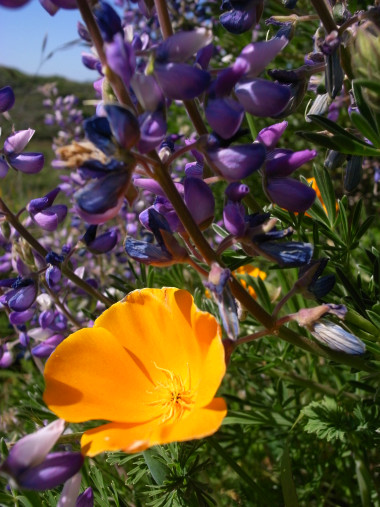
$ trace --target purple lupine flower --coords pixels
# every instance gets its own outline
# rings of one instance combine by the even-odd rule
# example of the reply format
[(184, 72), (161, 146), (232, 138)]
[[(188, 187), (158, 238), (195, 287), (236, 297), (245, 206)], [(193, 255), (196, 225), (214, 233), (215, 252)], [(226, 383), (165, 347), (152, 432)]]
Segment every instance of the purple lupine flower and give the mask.
[(210, 188), (201, 178), (195, 177), (186, 177), (184, 181), (184, 197), (185, 203), (192, 216), (201, 229), (207, 228), (210, 224), (214, 216), (215, 206), (215, 202), (213, 194)]
[[(254, 79), (249, 81), (239, 82), (234, 89), (239, 102), (244, 107), (245, 111), (255, 116), (261, 117), (274, 116), (281, 114), (288, 104), (291, 97), (291, 92), (288, 86), (261, 79)], [(270, 96), (270, 100), (266, 99)]]
[(244, 118), (244, 108), (240, 103), (228, 97), (224, 97), (222, 98), (215, 98), (209, 99), (205, 111), (206, 117), (209, 124), (214, 131), (224, 139), (228, 139), (232, 137), (237, 133)]
[(93, 507), (94, 503), (94, 498), (93, 491), (91, 487), (88, 487), (78, 498), (76, 502), (76, 506), (74, 507)]
[[(97, 6), (94, 10), (94, 14), (101, 32), (103, 38), (105, 42), (112, 42), (114, 36), (119, 33), (123, 35), (123, 30), (121, 20), (119, 16), (115, 10), (106, 2), (101, 0)], [(58, 0), (53, 1), (58, 2)]]
[(162, 91), (153, 75), (147, 75), (140, 73), (135, 73), (131, 80), (131, 86), (136, 96), (139, 103), (141, 104), (145, 111), (153, 112), (157, 110), (158, 108), (164, 104), (164, 97)]
[(155, 63), (154, 68), (154, 74), (158, 82), (166, 97), (171, 99), (186, 100), (193, 99), (201, 94), (208, 88), (211, 78), (209, 73), (198, 68), (185, 64), (168, 62), (170, 63)]
[(156, 60), (162, 62), (167, 61), (181, 63), (187, 60), (205, 46), (209, 45), (212, 40), (212, 32), (204, 28), (200, 28), (190, 31), (180, 31), (169, 37), (160, 44), (156, 49), (155, 54)]
[(41, 343), (32, 348), (31, 353), (36, 357), (42, 358), (44, 359), (49, 357), (54, 351), (59, 344), (63, 341), (65, 337), (61, 334), (55, 334), (44, 340), (42, 343)]
[(136, 60), (134, 51), (132, 45), (124, 40), (122, 33), (116, 33), (113, 38), (112, 41), (106, 44), (105, 49), (108, 65), (123, 81), (128, 88), (136, 67)]
[(57, 188), (51, 191), (43, 197), (31, 200), (27, 206), (27, 208), (33, 221), (44, 230), (51, 231), (55, 231), (60, 223), (65, 219), (68, 211), (66, 205), (55, 205), (53, 204), (60, 190), (59, 186)]
[(366, 350), (366, 346), (361, 340), (338, 325), (325, 320), (315, 323), (312, 329), (311, 333), (317, 341), (331, 349), (340, 352), (352, 355), (359, 355), (364, 354)]
[[(0, 368), (3, 369), (9, 368), (9, 366), (11, 366), (15, 359), (12, 352), (9, 350), (6, 344), (0, 346)], [(1, 464), (0, 466), (0, 472), (1, 470)]]
[(176, 263), (185, 262), (189, 258), (186, 250), (178, 244), (173, 235), (169, 225), (165, 217), (152, 208), (148, 210), (148, 227), (152, 232), (157, 241), (158, 245), (153, 245), (152, 243), (138, 240), (128, 236), (125, 241), (124, 245), (126, 253), (135, 260), (144, 264), (162, 267), (169, 266)]
[(311, 187), (291, 178), (273, 178), (268, 180), (265, 190), (272, 202), (285, 209), (292, 212), (305, 212), (313, 203), (316, 197), (316, 193)]
[(59, 7), (65, 9), (74, 9), (78, 8), (77, 1), (75, 0), (51, 0), (52, 2), (53, 3)]
[(231, 340), (236, 340), (239, 333), (239, 322), (236, 302), (232, 295), (231, 291), (228, 285), (228, 281), (231, 276), (231, 271), (228, 269), (222, 269), (217, 263), (213, 263), (210, 270), (208, 280), (209, 281), (203, 283), (210, 291), (217, 303), (223, 326), (228, 336)]
[(222, 14), (219, 19), (223, 27), (228, 31), (234, 34), (240, 34), (249, 30), (260, 21), (263, 10), (263, 0), (222, 0), (222, 10), (229, 10)]
[(45, 276), (46, 281), (50, 289), (54, 291), (60, 290), (58, 284), (61, 279), (61, 270), (56, 266), (52, 266), (51, 264), (46, 271)]
[(245, 214), (245, 210), (243, 206), (239, 203), (235, 202), (230, 202), (224, 207), (223, 214), (223, 219), (225, 227), (228, 232), (234, 236), (239, 237), (243, 236), (243, 235), (246, 230), (246, 223), (244, 218)]
[(141, 137), (137, 145), (138, 150), (143, 154), (147, 153), (157, 147), (165, 137), (167, 129), (167, 125), (163, 111), (157, 110), (156, 112), (150, 113), (145, 113), (139, 117)]
[(38, 286), (36, 280), (32, 278), (17, 278), (14, 282), (10, 291), (9, 291), (4, 295), (0, 297), (0, 302), (7, 305), (12, 311), (17, 312), (22, 312), (29, 309), (34, 302), (37, 296), (38, 290)]
[(256, 139), (258, 141), (265, 145), (265, 146), (268, 151), (272, 151), (277, 144), (288, 125), (288, 121), (282, 121), (284, 122), (274, 124), (261, 130), (258, 135)]
[(268, 178), (279, 177), (284, 177), (291, 174), (305, 163), (307, 163), (318, 155), (316, 150), (303, 150), (295, 152), (289, 149), (275, 149), (268, 154), (266, 160), (266, 167), (265, 171)]
[(14, 93), (11, 87), (10, 86), (6, 86), (0, 89), (0, 113), (6, 112), (7, 111), (12, 108), (15, 102), (15, 98)]
[(97, 225), (90, 225), (83, 236), (82, 240), (86, 245), (89, 251), (96, 255), (110, 252), (116, 245), (118, 240), (118, 234), (117, 229), (113, 228), (106, 232), (96, 237)]
[(9, 320), (12, 325), (16, 325), (17, 326), (23, 324), (32, 318), (35, 312), (31, 309), (29, 309), (22, 311), (18, 312), (16, 311), (12, 311), (9, 315)]
[(234, 64), (245, 64), (245, 70), (244, 74), (245, 78), (255, 78), (264, 71), (266, 67), (275, 57), (289, 42), (286, 37), (276, 37), (266, 41), (260, 41), (252, 43), (244, 47)]
[(250, 191), (248, 186), (240, 182), (233, 182), (228, 185), (225, 190), (225, 194), (227, 198), (231, 201), (236, 202), (240, 202), (245, 196), (249, 194), (249, 190)]
[(29, 142), (35, 131), (31, 129), (24, 130), (15, 132), (6, 139), (4, 143), (4, 153), (7, 161), (10, 166), (25, 173), (32, 174), (39, 172), (43, 168), (44, 162), (44, 157), (42, 153), (38, 153), (30, 152), (22, 153), (22, 151)]
[(297, 289), (307, 298), (314, 298), (321, 299), (332, 289), (335, 283), (335, 275), (331, 274), (321, 276), (327, 264), (328, 260), (327, 258), (322, 258), (320, 259), (311, 261), (308, 266), (301, 267), (299, 271), (298, 279), (296, 283)]
[(81, 481), (81, 473), (79, 472), (66, 481), (64, 485), (56, 507), (73, 507), (77, 505), (76, 501), (79, 493)]
[(233, 146), (226, 148), (215, 148), (213, 147), (206, 149), (205, 154), (208, 161), (211, 166), (228, 181), (237, 181), (247, 177), (260, 168), (265, 160), (265, 147), (261, 144), (257, 142), (250, 144)]
[(109, 122), (110, 129), (118, 144), (122, 148), (126, 150), (130, 149), (138, 142), (140, 135), (139, 123), (133, 113), (123, 106), (116, 104), (107, 104), (103, 106)]
[(65, 423), (61, 418), (44, 427), (20, 439), (11, 449), (7, 458), (0, 466), (0, 471), (10, 476), (16, 483), (19, 487), (29, 489), (40, 491), (53, 488), (64, 482), (79, 471), (83, 463), (83, 457), (80, 453), (64, 452), (47, 454), (55, 444), (63, 431)]

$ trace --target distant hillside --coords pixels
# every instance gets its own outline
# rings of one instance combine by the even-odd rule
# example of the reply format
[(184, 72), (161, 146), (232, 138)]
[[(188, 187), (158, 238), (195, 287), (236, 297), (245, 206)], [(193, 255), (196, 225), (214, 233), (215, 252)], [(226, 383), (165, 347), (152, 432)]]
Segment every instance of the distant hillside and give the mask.
[[(37, 89), (47, 83), (56, 83), (60, 95), (66, 95), (73, 94), (77, 96), (80, 101), (95, 98), (95, 92), (91, 83), (80, 83), (56, 76), (44, 77), (28, 75), (15, 69), (0, 66), (0, 88), (8, 85), (12, 87), (16, 97), (16, 101), (14, 106), (10, 111), (12, 121), (17, 130), (32, 128), (36, 129), (35, 140), (51, 140), (57, 129), (44, 124), (44, 117), (47, 110), (42, 106), (43, 96)], [(86, 107), (84, 110), (85, 115), (90, 115), (94, 113), (94, 107)], [(94, 71), (94, 80), (97, 74)]]

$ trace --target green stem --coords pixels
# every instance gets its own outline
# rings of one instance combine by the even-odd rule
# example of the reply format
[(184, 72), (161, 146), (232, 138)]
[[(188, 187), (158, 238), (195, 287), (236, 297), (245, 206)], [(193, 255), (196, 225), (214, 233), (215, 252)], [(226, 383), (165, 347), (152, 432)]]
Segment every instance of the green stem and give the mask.
[(237, 474), (240, 478), (244, 480), (249, 486), (253, 490), (262, 498), (264, 493), (260, 486), (255, 482), (251, 478), (226, 451), (216, 440), (214, 437), (210, 437), (207, 441), (209, 445), (215, 449), (215, 450), (227, 463)]
[(311, 2), (318, 15), (321, 20), (324, 27), (328, 33), (338, 29), (334, 19), (330, 8), (325, 0), (311, 0)]
[(247, 113), (245, 114), (249, 128), (251, 135), (253, 141), (255, 141), (257, 137), (258, 133), (254, 123), (253, 117), (251, 114)]
[[(0, 197), (0, 211), (5, 215), (7, 220), (20, 235), (22, 237), (27, 241), (32, 248), (44, 258), (45, 258), (48, 252), (27, 230), (10, 210), (6, 205), (4, 201)], [(75, 284), (97, 300), (102, 301), (107, 307), (113, 304), (111, 300), (102, 294), (75, 274), (69, 267), (62, 264), (61, 269), (62, 273)]]
[(120, 103), (130, 108), (135, 112), (135, 107), (121, 78), (110, 69), (107, 64), (107, 60), (103, 46), (104, 42), (92, 11), (87, 1), (88, 0), (77, 0), (78, 7), (80, 11), (82, 18), (85, 23), (90, 34), (97, 53), (103, 68), (114, 92), (116, 97)]

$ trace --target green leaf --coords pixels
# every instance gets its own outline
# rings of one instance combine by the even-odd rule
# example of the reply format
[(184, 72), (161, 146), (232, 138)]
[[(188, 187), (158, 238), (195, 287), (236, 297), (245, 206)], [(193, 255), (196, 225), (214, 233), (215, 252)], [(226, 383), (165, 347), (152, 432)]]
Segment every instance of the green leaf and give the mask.
[(170, 468), (161, 460), (161, 456), (156, 446), (143, 452), (142, 454), (152, 476), (157, 485), (162, 485), (166, 479), (167, 480), (170, 474)]
[(368, 79), (357, 79), (355, 81), (357, 85), (364, 87), (379, 94), (380, 94), (380, 85), (377, 81), (373, 81)]
[(336, 216), (336, 200), (334, 188), (330, 177), (329, 173), (326, 168), (322, 167), (321, 169), (314, 168), (314, 174), (319, 191), (320, 189), (322, 199), (326, 207), (327, 213), (331, 228), (334, 225)]
[(333, 140), (336, 136), (340, 137), (340, 136), (348, 140), (355, 141), (359, 142), (366, 145), (366, 143), (355, 136), (343, 128), (336, 123), (329, 119), (319, 115), (308, 115), (308, 118), (322, 127), (328, 131), (334, 134)]
[(346, 210), (344, 203), (340, 200), (338, 200), (339, 211), (338, 218), (338, 222), (341, 227), (341, 232), (342, 238), (345, 243), (349, 244), (349, 230), (347, 217)]
[(220, 236), (223, 238), (224, 238), (230, 235), (229, 234), (227, 231), (217, 224), (213, 223), (212, 226), (213, 230)]
[[(338, 151), (342, 151), (339, 144), (334, 141), (333, 137), (328, 136), (320, 134), (313, 132), (298, 131), (296, 134), (314, 144), (322, 146), (328, 149)], [(341, 153), (346, 153), (345, 151)]]
[(376, 148), (380, 148), (380, 141), (379, 134), (375, 131), (373, 127), (362, 115), (357, 113), (353, 111), (350, 116), (352, 122), (362, 135), (368, 139)]
[(283, 453), (281, 461), (280, 476), (282, 491), (285, 507), (298, 507), (299, 503), (296, 489), (293, 478), (291, 463), (289, 452), (288, 444), (286, 444)]
[(361, 315), (354, 310), (353, 309), (349, 309), (345, 317), (345, 321), (356, 326), (361, 329), (366, 331), (371, 334), (376, 334), (378, 330), (377, 329), (371, 322)]
[(368, 316), (376, 327), (377, 327), (377, 330), (380, 330), (380, 315), (374, 311), (368, 310), (366, 312)]
[(372, 125), (378, 130), (375, 120), (372, 113), (365, 100), (362, 93), (361, 86), (356, 79), (352, 83), (352, 89), (354, 96), (355, 101), (359, 110), (361, 114), (366, 120), (370, 125)]
[(300, 411), (308, 419), (304, 429), (308, 433), (314, 433), (318, 438), (326, 440), (329, 442), (338, 440), (345, 442), (347, 433), (352, 431), (352, 417), (341, 407), (340, 407), (334, 399), (325, 397), (322, 401), (316, 401), (311, 403)]

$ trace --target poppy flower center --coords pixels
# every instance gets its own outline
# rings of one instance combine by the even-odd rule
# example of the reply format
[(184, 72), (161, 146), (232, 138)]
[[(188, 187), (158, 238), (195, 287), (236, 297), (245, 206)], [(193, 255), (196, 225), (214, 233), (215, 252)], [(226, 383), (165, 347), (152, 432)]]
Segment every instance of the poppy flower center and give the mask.
[(168, 421), (173, 422), (177, 422), (189, 412), (194, 407), (195, 391), (191, 388), (190, 373), (189, 371), (185, 379), (169, 370), (155, 366), (158, 369), (164, 373), (164, 380), (156, 383), (154, 391), (149, 394), (153, 394), (156, 399), (149, 404), (152, 405), (161, 407), (162, 411), (162, 417), (161, 422), (163, 423)]

